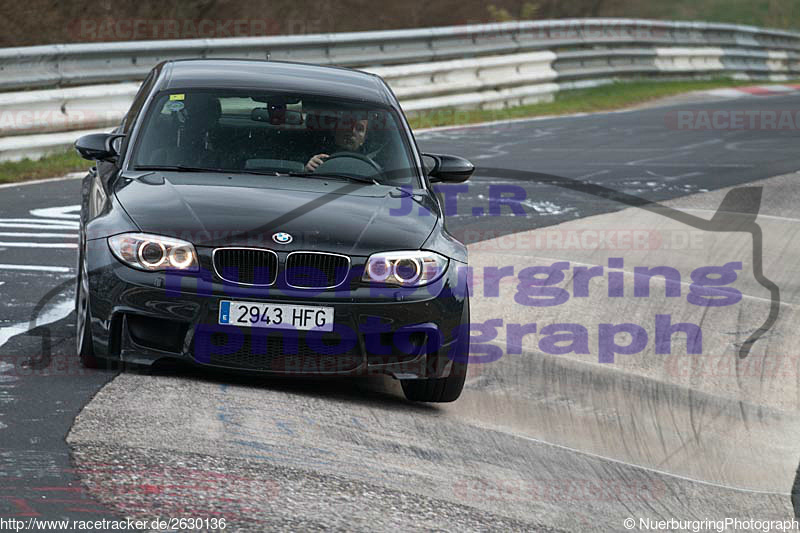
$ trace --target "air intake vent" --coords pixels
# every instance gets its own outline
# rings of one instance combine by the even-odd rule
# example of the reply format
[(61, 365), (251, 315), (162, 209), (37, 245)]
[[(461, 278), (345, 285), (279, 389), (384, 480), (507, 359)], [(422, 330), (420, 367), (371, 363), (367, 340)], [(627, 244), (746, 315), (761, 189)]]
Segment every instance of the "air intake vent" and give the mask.
[(265, 286), (273, 284), (277, 278), (278, 259), (276, 253), (269, 250), (245, 248), (224, 248), (215, 250), (213, 260), (216, 273), (223, 280), (238, 284), (256, 286)]
[(347, 277), (350, 267), (350, 259), (346, 256), (336, 254), (309, 252), (292, 252), (287, 256), (286, 269), (286, 281), (287, 285), (298, 288), (332, 288), (342, 284)]
[(194, 352), (195, 362), (225, 367), (262, 371), (308, 374), (346, 372), (356, 368), (364, 361), (359, 349), (335, 333), (316, 334), (315, 340), (309, 343), (305, 332), (276, 332), (267, 330), (248, 332), (232, 329), (228, 332), (216, 331), (210, 334), (200, 334), (195, 337)]

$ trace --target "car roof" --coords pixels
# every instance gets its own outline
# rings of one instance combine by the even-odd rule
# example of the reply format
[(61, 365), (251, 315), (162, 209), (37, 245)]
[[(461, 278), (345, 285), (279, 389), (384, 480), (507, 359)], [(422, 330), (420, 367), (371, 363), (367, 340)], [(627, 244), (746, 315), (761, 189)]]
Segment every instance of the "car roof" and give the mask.
[(346, 68), (280, 61), (225, 59), (186, 59), (166, 62), (163, 66), (163, 81), (157, 90), (166, 90), (200, 88), (231, 89), (257, 89), (269, 91), (289, 92), (318, 95), (362, 101), (383, 105), (393, 105), (393, 100), (380, 78), (375, 75)]

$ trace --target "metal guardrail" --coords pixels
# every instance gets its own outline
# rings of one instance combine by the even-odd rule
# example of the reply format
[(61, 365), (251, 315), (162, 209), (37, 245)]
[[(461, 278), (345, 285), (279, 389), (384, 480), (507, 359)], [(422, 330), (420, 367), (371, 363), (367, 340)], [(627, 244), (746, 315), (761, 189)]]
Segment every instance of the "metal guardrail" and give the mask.
[(616, 19), (569, 19), (550, 21), (532, 21), (405, 30), (317, 35), (56, 45), (0, 49), (0, 90), (27, 89), (21, 92), (0, 93), (0, 160), (39, 155), (63, 146), (64, 132), (109, 126), (120, 121), (137, 89), (138, 83), (154, 65), (163, 60), (193, 57), (218, 58), (232, 57), (298, 61), (356, 67), (384, 76), (397, 94), (406, 112), (413, 114), (444, 107), (504, 107), (550, 99), (566, 84), (594, 85), (630, 76), (703, 76), (727, 74), (743, 78), (783, 80), (800, 72), (800, 33), (722, 24)]
[(163, 60), (190, 57), (218, 58), (231, 57), (299, 61), (357, 67), (392, 65), (579, 47), (651, 45), (656, 46), (705, 46), (800, 51), (800, 34), (745, 26), (686, 22), (669, 22), (628, 19), (566, 19), (547, 21), (529, 21), (405, 30), (288, 36), (51, 45), (0, 49), (0, 90), (37, 88), (137, 80), (142, 79), (152, 66)]

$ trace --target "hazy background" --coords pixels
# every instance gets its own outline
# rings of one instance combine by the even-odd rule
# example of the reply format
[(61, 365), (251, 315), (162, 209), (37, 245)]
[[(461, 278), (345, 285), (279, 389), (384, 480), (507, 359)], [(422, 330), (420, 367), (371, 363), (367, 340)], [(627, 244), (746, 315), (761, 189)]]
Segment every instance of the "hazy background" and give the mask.
[(174, 3), (153, 0), (119, 1), (102, 0), (97, 2), (45, 0), (1, 0), (0, 43), (1, 47), (70, 42), (133, 40), (138, 38), (132, 31), (119, 30), (118, 21), (147, 20), (148, 31), (157, 31), (159, 21), (172, 20), (181, 23), (180, 38), (224, 36), (198, 33), (195, 29), (199, 22), (210, 21), (259, 21), (246, 24), (238, 34), (295, 34), (423, 27), (509, 20), (578, 17), (623, 17), (727, 22), (788, 29), (799, 28), (800, 0), (535, 0), (495, 0), (487, 5), (483, 0), (408, 0), (393, 3), (370, 0), (190, 0)]

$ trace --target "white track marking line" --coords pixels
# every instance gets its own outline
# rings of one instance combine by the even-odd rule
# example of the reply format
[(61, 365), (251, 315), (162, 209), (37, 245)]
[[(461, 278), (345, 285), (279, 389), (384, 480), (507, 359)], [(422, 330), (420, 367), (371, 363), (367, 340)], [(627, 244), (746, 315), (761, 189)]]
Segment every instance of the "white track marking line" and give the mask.
[(24, 333), (36, 327), (52, 323), (67, 317), (74, 309), (74, 301), (71, 297), (58, 303), (37, 317), (33, 323), (29, 322), (25, 322), (6, 327), (0, 328), (0, 348), (11, 338), (19, 334)]
[(778, 93), (796, 92), (798, 89), (789, 86), (783, 85), (762, 85), (757, 87), (771, 92)]
[(0, 219), (0, 224), (4, 227), (22, 227), (31, 226), (41, 228), (57, 230), (74, 230), (79, 228), (79, 222), (63, 220), (35, 219)]
[[(756, 165), (744, 164), (700, 164), (678, 163), (662, 163), (655, 162), (640, 166), (660, 167), (697, 168), (752, 168)], [(611, 163), (599, 162), (595, 165), (610, 166), (618, 166), (622, 167), (629, 166), (635, 166), (630, 163)]]
[(31, 265), (0, 264), (0, 271), (7, 270), (32, 271), (60, 273), (69, 273), (72, 269), (68, 267), (53, 266)]
[(32, 229), (57, 230), (73, 230), (78, 229), (78, 225), (62, 225), (40, 224), (16, 223), (7, 223), (0, 221), (0, 228), (9, 228)]
[(71, 249), (77, 248), (77, 243), (48, 243), (26, 242), (0, 242), (0, 248), (6, 247), (19, 248), (73, 248)]
[(79, 222), (68, 220), (55, 219), (37, 218), (0, 218), (0, 222), (11, 223), (33, 223), (49, 225), (75, 227), (79, 226)]
[(20, 217), (12, 217), (10, 218), (0, 218), (0, 222), (11, 223), (33, 223), (49, 225), (66, 226), (74, 226), (79, 224), (79, 221), (59, 219), (56, 219), (28, 217), (24, 218)]
[(80, 205), (71, 205), (67, 206), (35, 209), (29, 211), (30, 214), (36, 217), (42, 217), (52, 219), (57, 219), (80, 220), (80, 213), (73, 213), (80, 210)]
[(706, 91), (705, 94), (716, 97), (729, 98), (737, 98), (744, 97), (750, 94), (736, 89), (717, 89)]
[(0, 237), (4, 237), (47, 238), (78, 238), (78, 234), (72, 233), (65, 233), (61, 234), (55, 233), (27, 233), (21, 232), (17, 233), (13, 232), (0, 232)]

